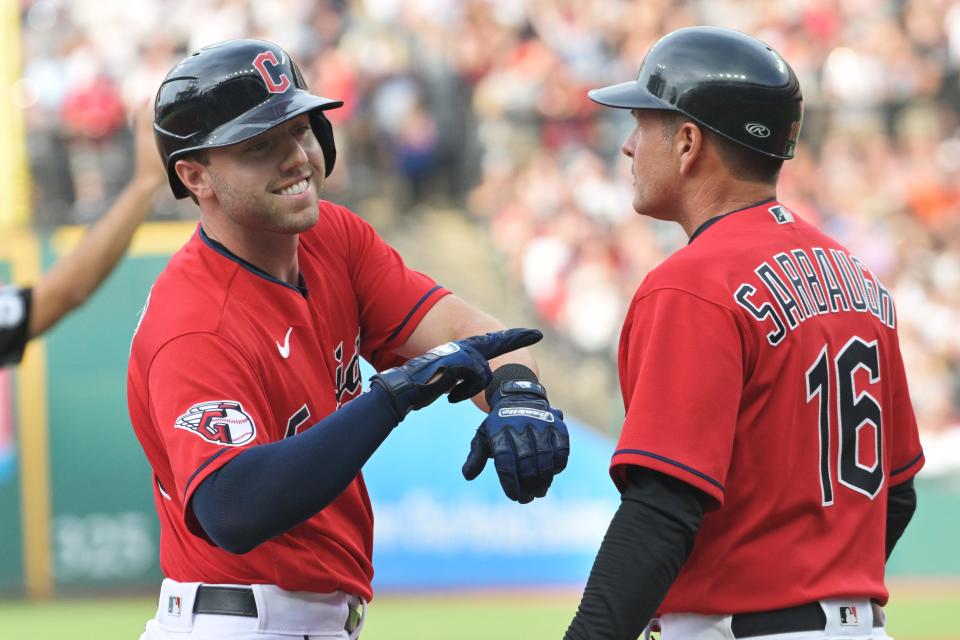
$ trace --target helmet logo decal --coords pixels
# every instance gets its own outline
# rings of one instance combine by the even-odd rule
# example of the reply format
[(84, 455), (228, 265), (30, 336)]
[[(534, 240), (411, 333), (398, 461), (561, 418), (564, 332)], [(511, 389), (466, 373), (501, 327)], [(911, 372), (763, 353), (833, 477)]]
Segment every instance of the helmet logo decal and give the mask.
[(752, 135), (759, 138), (765, 138), (769, 137), (771, 133), (768, 127), (760, 123), (754, 122), (748, 122), (744, 127), (747, 132)]
[(257, 69), (270, 93), (284, 93), (291, 85), (291, 81), (289, 77), (278, 69), (279, 63), (273, 51), (264, 51), (257, 55), (253, 62), (253, 66)]

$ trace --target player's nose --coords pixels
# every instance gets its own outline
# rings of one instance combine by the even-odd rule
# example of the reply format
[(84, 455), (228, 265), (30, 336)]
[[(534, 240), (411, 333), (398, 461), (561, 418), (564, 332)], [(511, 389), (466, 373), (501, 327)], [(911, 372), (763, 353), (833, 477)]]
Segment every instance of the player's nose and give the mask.
[(292, 136), (287, 138), (282, 170), (288, 170), (298, 168), (310, 162), (310, 155), (307, 147), (307, 143), (302, 140), (298, 140)]
[(621, 152), (626, 156), (632, 158), (633, 156), (635, 146), (634, 141), (635, 135), (635, 131), (632, 131), (625, 140), (621, 148)]

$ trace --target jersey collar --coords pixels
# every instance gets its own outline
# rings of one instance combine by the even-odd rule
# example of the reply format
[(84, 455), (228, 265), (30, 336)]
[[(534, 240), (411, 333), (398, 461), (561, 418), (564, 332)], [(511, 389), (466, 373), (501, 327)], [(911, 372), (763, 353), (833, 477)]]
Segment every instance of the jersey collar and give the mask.
[(302, 272), (298, 274), (298, 285), (294, 286), (288, 283), (278, 279), (256, 266), (233, 253), (221, 243), (209, 237), (200, 224), (199, 229), (199, 234), (202, 241), (213, 250), (228, 259), (238, 264), (245, 269), (266, 280), (293, 290), (305, 297), (309, 294)]
[(741, 211), (747, 210), (777, 200), (774, 198), (768, 198), (738, 209), (715, 216), (707, 220), (698, 227), (690, 237), (688, 244), (692, 243), (695, 239), (710, 227), (721, 219), (725, 217)]

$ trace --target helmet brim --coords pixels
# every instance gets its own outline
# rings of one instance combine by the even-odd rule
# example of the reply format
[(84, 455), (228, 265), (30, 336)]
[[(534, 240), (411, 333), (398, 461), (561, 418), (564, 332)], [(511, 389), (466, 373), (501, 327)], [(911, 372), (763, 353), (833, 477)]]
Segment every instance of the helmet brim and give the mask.
[[(177, 160), (193, 152), (205, 149), (229, 146), (243, 142), (303, 114), (342, 107), (343, 101), (317, 96), (303, 90), (297, 89), (266, 101), (257, 107), (222, 125), (196, 144), (179, 150), (169, 156), (167, 165), (169, 182), (176, 199), (188, 197), (189, 192), (179, 179), (173, 168)], [(332, 167), (331, 157), (325, 147), (328, 172)], [(332, 131), (329, 138), (332, 145)]]
[(630, 109), (651, 109), (676, 110), (675, 107), (656, 97), (640, 86), (637, 81), (633, 80), (596, 89), (590, 90), (587, 95), (591, 100), (599, 104), (615, 108)]
[(316, 110), (325, 110), (341, 107), (344, 102), (314, 95), (302, 90), (293, 90), (279, 98), (274, 98), (215, 129), (197, 146), (205, 148), (228, 146), (245, 141), (300, 115)]

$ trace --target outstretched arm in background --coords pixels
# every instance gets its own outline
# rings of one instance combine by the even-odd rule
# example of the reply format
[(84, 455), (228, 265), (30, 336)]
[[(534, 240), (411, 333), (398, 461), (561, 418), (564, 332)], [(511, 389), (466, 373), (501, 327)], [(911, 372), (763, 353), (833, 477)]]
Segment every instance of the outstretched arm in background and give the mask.
[(166, 181), (166, 175), (156, 149), (153, 134), (153, 104), (148, 102), (138, 110), (134, 118), (135, 166), (133, 177), (107, 212), (86, 234), (78, 246), (69, 254), (59, 261), (33, 285), (28, 337), (32, 338), (41, 334), (58, 322), (62, 317), (86, 301), (115, 267), (127, 249), (136, 229), (149, 213), (153, 199), (159, 189)]

